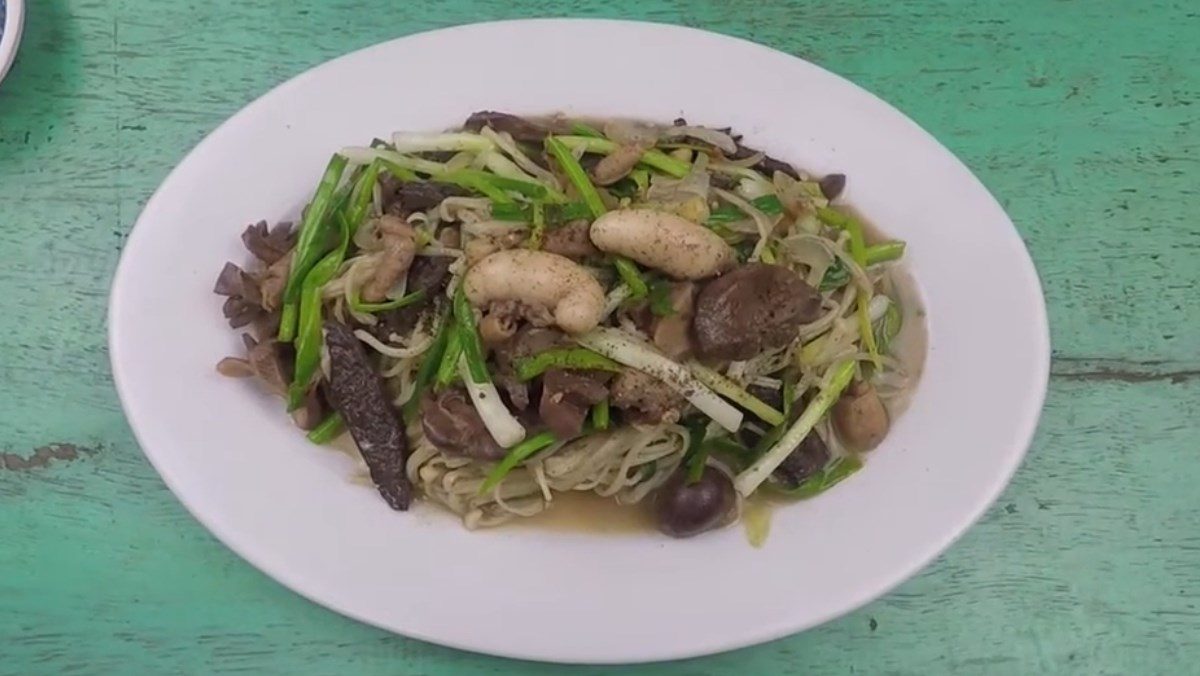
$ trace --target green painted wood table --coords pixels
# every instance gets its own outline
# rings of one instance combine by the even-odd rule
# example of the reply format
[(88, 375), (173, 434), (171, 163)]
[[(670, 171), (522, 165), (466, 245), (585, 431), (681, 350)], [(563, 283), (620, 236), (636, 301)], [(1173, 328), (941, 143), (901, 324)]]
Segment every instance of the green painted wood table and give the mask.
[(1200, 5), (1182, 0), (1018, 0), (968, 3), (949, 0), (736, 1), (596, 0), (419, 3), (381, 0), (157, 0), (33, 0), (21, 53), (0, 97), (0, 674), (38, 673), (551, 674), (561, 669), (472, 655), (403, 639), (340, 617), (287, 592), (217, 543), (177, 503), (142, 456), (121, 414), (108, 371), (104, 319), (107, 288), (123, 242), (142, 204), (173, 165), (215, 125), (272, 86), (324, 60), (366, 45), (425, 29), (478, 20), (559, 14), (635, 18), (699, 26), (752, 39), (817, 62), (868, 87), (906, 112), (956, 152), (1001, 199), (1029, 245), (1047, 290), (1055, 354), (1048, 401), (1034, 447), (1009, 489), (976, 527), (926, 571), (882, 600), (808, 633), (726, 655), (638, 669), (653, 674), (1200, 674), (1200, 68)]

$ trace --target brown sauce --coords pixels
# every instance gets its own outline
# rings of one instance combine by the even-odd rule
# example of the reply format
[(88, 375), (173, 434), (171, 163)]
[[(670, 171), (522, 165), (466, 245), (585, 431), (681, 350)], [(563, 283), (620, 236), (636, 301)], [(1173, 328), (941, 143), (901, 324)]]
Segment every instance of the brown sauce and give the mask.
[(546, 510), (532, 517), (516, 519), (500, 527), (518, 526), (565, 532), (611, 535), (639, 534), (656, 531), (651, 509), (652, 497), (634, 505), (621, 505), (613, 498), (600, 496), (588, 491), (553, 492), (554, 498)]
[(888, 412), (894, 418), (904, 412), (920, 382), (928, 349), (928, 338), (926, 312), (917, 284), (910, 272), (906, 263), (900, 262), (891, 269), (890, 274), (893, 286), (893, 299), (900, 304), (902, 321), (901, 329), (890, 345), (890, 351), (893, 357), (899, 361), (908, 377), (908, 387), (904, 393), (888, 401)]
[[(900, 363), (908, 377), (909, 387), (904, 395), (894, 398), (888, 402), (888, 411), (893, 418), (901, 414), (907, 407), (912, 395), (919, 383), (924, 366), (928, 347), (926, 312), (918, 284), (908, 265), (906, 256), (891, 264), (887, 274), (891, 281), (890, 297), (901, 307), (902, 326), (899, 333), (890, 345), (890, 352)], [(863, 225), (864, 239), (869, 246), (884, 243), (897, 239), (886, 234), (855, 207), (838, 202), (834, 207), (851, 215)]]

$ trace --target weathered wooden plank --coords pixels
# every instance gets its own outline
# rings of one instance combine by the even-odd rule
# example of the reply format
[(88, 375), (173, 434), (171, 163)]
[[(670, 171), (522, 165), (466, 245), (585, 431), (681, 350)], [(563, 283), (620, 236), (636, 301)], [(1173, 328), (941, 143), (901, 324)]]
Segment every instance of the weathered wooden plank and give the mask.
[[(649, 670), (661, 674), (707, 674), (748, 667), (786, 674), (825, 673), (1142, 673), (1148, 659), (1165, 669), (1200, 651), (1200, 572), (1194, 565), (1200, 544), (1194, 521), (1200, 502), (1186, 469), (1195, 450), (1194, 421), (1200, 414), (1200, 381), (1079, 381), (1055, 378), (1037, 448), (997, 506), (940, 561), (888, 597), (828, 626), (763, 647)], [(17, 601), (0, 605), (0, 632), (6, 664), (30, 664), (47, 658), (56, 668), (103, 672), (124, 667), (159, 672), (191, 667), (321, 673), (338, 667), (361, 673), (387, 672), (402, 664), (406, 673), (493, 673), (515, 665), (399, 639), (333, 615), (285, 591), (220, 547), (158, 486), (158, 480), (128, 443), (82, 451), (77, 459), (19, 471), (0, 470), (0, 532), (7, 547), (0, 549), (0, 598)], [(1125, 416), (1113, 417), (1106, 401), (1126, 401)]]

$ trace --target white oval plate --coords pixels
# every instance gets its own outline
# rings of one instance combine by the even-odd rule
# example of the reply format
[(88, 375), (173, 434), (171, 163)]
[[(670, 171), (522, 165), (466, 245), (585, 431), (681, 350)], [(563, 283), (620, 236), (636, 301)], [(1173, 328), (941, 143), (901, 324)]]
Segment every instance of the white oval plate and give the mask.
[[(495, 655), (569, 662), (634, 662), (695, 656), (762, 642), (812, 627), (869, 602), (918, 571), (966, 529), (1002, 491), (1030, 442), (1043, 401), (1049, 360), (1047, 320), (1036, 272), (1010, 221), (978, 180), (944, 148), (903, 115), (863, 90), (809, 63), (749, 42), (681, 27), (595, 20), (541, 20), (472, 25), (425, 33), (375, 46), (329, 62), (278, 87), (231, 118), (194, 149), (150, 199), (128, 241), (112, 289), (109, 321), (112, 369), (128, 418), (145, 453), (178, 498), (218, 538), (252, 564), (300, 594), (346, 615), (415, 638)], [(439, 129), (458, 124), (477, 109), (585, 114), (732, 126), (758, 146), (817, 174), (838, 170), (849, 175), (847, 199), (891, 235), (908, 240), (908, 257), (928, 310), (929, 347), (926, 369), (910, 407), (861, 472), (823, 497), (777, 510), (765, 548), (751, 548), (738, 527), (679, 542), (651, 533), (604, 536), (525, 528), (467, 532), (453, 519), (422, 505), (403, 515), (387, 508), (374, 491), (348, 481), (349, 459), (310, 445), (273, 400), (213, 372), (215, 362), (238, 349), (238, 337), (223, 323), (212, 285), (223, 261), (246, 259), (237, 235), (248, 222), (296, 215), (333, 150), (401, 130)]]

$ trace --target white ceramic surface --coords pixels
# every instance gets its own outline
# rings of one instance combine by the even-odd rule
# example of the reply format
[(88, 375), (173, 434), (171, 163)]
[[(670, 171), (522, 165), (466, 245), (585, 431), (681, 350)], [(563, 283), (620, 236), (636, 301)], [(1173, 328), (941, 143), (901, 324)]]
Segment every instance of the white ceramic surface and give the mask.
[(4, 0), (5, 7), (3, 27), (0, 31), (0, 81), (4, 80), (15, 58), (22, 35), (25, 11), (24, 0)]
[[(300, 594), (351, 617), (423, 640), (498, 655), (571, 662), (629, 662), (694, 656), (766, 641), (826, 622), (879, 596), (921, 569), (977, 519), (1003, 489), (1029, 445), (1044, 398), (1049, 358), (1047, 321), (1038, 279), (1023, 244), (1000, 206), (961, 163), (906, 117), (857, 87), (804, 61), (748, 42), (680, 27), (619, 22), (546, 20), (473, 25), (421, 34), (371, 47), (320, 66), (275, 89), (231, 118), (194, 149), (150, 199), (126, 245), (113, 287), (109, 317), (112, 366), (123, 405), (143, 450), (173, 492), (208, 529), (245, 559)], [(928, 310), (929, 349), (925, 372), (908, 411), (860, 473), (823, 497), (778, 510), (765, 548), (752, 549), (738, 527), (679, 542), (652, 533), (603, 536), (522, 528), (469, 532), (430, 507), (395, 514), (374, 491), (349, 482), (346, 457), (309, 445), (273, 400), (215, 373), (212, 366), (240, 343), (223, 321), (211, 286), (224, 260), (245, 260), (237, 235), (248, 222), (296, 215), (332, 151), (401, 129), (436, 129), (458, 124), (469, 112), (484, 108), (526, 113), (556, 111), (668, 121), (682, 114), (696, 124), (731, 125), (755, 145), (817, 173), (839, 170), (849, 175), (847, 199), (889, 234), (908, 240), (908, 258)]]

